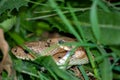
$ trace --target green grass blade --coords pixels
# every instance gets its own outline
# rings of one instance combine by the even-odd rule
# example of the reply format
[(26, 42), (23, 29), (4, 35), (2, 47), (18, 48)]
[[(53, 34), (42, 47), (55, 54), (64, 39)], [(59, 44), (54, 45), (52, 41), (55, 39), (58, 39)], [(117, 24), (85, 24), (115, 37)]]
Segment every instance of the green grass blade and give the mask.
[[(102, 60), (104, 61), (100, 64), (100, 70), (102, 74), (101, 73), (102, 79), (103, 80), (112, 80), (112, 74), (111, 65), (109, 59), (106, 57)], [(106, 54), (107, 54), (105, 50), (100, 46), (98, 47), (97, 47), (100, 52), (101, 52), (102, 56), (106, 56)]]
[(98, 71), (95, 64), (94, 60), (91, 54), (91, 52), (89, 48), (86, 48), (86, 52), (89, 54), (87, 54), (92, 67), (94, 70), (93, 70), (96, 78), (99, 79), (99, 76)]
[(38, 75), (39, 73), (40, 80), (50, 80), (48, 78), (43, 75), (43, 74), (39, 72)]
[(100, 31), (98, 23), (97, 12), (97, 8), (98, 0), (94, 0), (93, 3), (92, 8), (91, 6), (90, 16), (90, 20), (92, 25), (92, 29), (95, 37), (98, 42), (100, 38)]
[(14, 32), (15, 33), (12, 33), (8, 32), (9, 36), (19, 45), (23, 44), (25, 42), (23, 38), (21, 37), (19, 37), (21, 36)]
[(68, 4), (69, 10), (72, 16), (75, 23), (75, 25), (81, 35), (82, 38), (85, 42), (85, 37), (84, 39), (85, 35), (84, 37), (83, 31), (81, 27), (80, 21), (78, 20), (76, 15), (75, 14), (73, 9), (70, 4)]
[(54, 61), (51, 56), (43, 56), (41, 57), (36, 59), (35, 62), (39, 64), (44, 66), (46, 70), (47, 69), (50, 73), (53, 73), (51, 75), (55, 77), (53, 78), (57, 80), (57, 77), (61, 78), (63, 80), (77, 80), (79, 79), (73, 76), (69, 73), (68, 72), (63, 70), (58, 67)]
[(85, 80), (89, 80), (88, 76), (87, 76), (85, 71), (83, 67), (81, 66), (79, 66), (79, 68), (85, 79)]
[(79, 35), (75, 30), (68, 20), (67, 19), (66, 17), (62, 12), (54, 1), (55, 0), (49, 0), (50, 4), (53, 8), (54, 9), (55, 9), (58, 14), (65, 24), (66, 26), (69, 30), (69, 32), (71, 32), (78, 40), (82, 42), (82, 40)]
[(108, 7), (102, 0), (98, 0), (98, 4), (104, 11), (109, 12), (110, 12), (109, 8)]

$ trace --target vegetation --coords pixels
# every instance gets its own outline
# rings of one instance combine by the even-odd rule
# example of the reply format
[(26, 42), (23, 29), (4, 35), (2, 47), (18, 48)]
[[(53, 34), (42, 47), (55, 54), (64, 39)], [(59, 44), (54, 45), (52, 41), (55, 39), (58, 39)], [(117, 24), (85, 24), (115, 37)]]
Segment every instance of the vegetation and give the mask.
[[(120, 19), (120, 2), (116, 0), (115, 1), (115, 2), (111, 0), (110, 1), (104, 0), (71, 0), (1, 0), (0, 3), (0, 28), (2, 28), (3, 29), (5, 33), (5, 37), (10, 47), (10, 49), (17, 45), (21, 45), (25, 42), (36, 41), (44, 37), (45, 38), (46, 37), (42, 36), (45, 32), (49, 32), (54, 31), (52, 32), (62, 33), (62, 35), (66, 35), (68, 33), (70, 37), (71, 35), (75, 37), (78, 41), (77, 44), (72, 44), (70, 45), (82, 46), (84, 47), (89, 58), (90, 62), (89, 64), (81, 65), (77, 65), (77, 66), (84, 77), (85, 80), (88, 80), (88, 76), (86, 74), (85, 70), (88, 70), (92, 72), (97, 80), (114, 80), (112, 79), (119, 80), (120, 78), (119, 74), (120, 72)], [(81, 80), (73, 74), (72, 71), (65, 69), (66, 70), (59, 69), (59, 68), (52, 59), (51, 56), (46, 56), (40, 57), (34, 61), (31, 61), (21, 60), (17, 58), (13, 55), (12, 56), (11, 51), (9, 51), (11, 57), (13, 62), (13, 68), (14, 68), (16, 72), (16, 76), (18, 80), (24, 80), (28, 79), (33, 80)], [(2, 74), (2, 79), (5, 80), (13, 80), (13, 78), (7, 77), (7, 72), (3, 71)], [(91, 52), (94, 56), (94, 59), (92, 59)], [(45, 69), (45, 71), (42, 71), (43, 66)], [(0, 55), (1, 60), (2, 59), (2, 55)]]

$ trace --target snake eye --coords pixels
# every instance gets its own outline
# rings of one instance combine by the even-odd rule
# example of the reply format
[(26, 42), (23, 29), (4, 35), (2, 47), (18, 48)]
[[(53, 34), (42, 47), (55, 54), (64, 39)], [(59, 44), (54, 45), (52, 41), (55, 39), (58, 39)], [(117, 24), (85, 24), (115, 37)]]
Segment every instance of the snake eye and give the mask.
[(16, 49), (15, 47), (14, 52), (17, 52), (17, 48)]
[(29, 52), (29, 51), (25, 49), (24, 51), (27, 55)]
[(49, 39), (48, 38), (47, 43), (51, 43), (52, 41), (53, 40)]
[(62, 44), (66, 41), (62, 40), (59, 40), (58, 43), (60, 44)]

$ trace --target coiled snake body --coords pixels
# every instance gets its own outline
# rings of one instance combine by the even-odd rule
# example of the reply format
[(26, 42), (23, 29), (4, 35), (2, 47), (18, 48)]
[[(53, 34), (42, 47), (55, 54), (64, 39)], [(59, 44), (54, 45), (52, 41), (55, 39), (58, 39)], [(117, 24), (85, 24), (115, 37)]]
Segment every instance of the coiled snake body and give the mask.
[[(69, 65), (78, 65), (85, 64), (89, 62), (86, 53), (82, 47), (77, 48), (72, 56), (70, 53), (70, 52), (74, 47), (75, 46), (70, 46), (62, 45), (60, 44), (67, 42), (74, 42), (77, 40), (67, 37), (60, 37), (58, 38), (52, 38), (44, 41), (40, 41), (25, 43), (25, 46), (30, 50), (34, 52), (35, 54), (43, 56), (51, 55), (55, 61), (58, 65), (64, 64), (68, 57), (70, 56), (69, 63)], [(29, 59), (33, 60), (37, 57), (31, 54), (31, 53), (19, 46), (15, 46), (17, 47), (12, 48), (12, 52), (16, 57), (21, 59), (25, 59), (29, 60)]]

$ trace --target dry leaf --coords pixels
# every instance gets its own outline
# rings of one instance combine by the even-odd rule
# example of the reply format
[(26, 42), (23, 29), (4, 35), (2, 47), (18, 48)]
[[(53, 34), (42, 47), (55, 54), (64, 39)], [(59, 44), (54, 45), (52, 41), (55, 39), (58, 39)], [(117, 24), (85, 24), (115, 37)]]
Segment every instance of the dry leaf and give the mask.
[[(12, 61), (8, 53), (9, 49), (9, 48), (8, 44), (4, 38), (4, 33), (2, 29), (0, 29), (0, 48), (3, 54), (3, 58), (1, 62), (0, 63), (0, 74), (1, 74), (3, 70), (6, 70), (8, 74), (8, 76), (12, 76), (10, 75), (13, 74), (12, 65)], [(0, 76), (0, 80), (3, 78)], [(15, 72), (15, 71), (14, 70), (14, 72)]]

